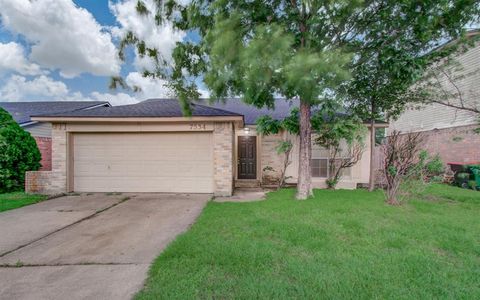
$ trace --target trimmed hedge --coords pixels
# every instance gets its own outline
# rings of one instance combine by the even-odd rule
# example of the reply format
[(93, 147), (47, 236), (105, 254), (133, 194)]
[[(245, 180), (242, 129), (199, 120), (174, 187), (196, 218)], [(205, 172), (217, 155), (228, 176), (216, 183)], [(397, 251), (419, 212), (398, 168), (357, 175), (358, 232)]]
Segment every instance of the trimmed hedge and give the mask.
[(40, 169), (41, 154), (33, 137), (19, 126), (8, 112), (0, 107), (0, 193), (4, 193), (9, 192), (23, 190), (26, 171), (34, 171)]

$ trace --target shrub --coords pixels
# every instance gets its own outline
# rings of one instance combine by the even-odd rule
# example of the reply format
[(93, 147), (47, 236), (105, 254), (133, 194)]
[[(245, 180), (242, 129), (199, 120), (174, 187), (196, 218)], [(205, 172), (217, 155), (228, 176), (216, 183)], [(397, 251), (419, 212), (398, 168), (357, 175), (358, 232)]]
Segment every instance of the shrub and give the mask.
[(35, 141), (31, 135), (20, 127), (4, 109), (0, 108), (0, 193), (11, 192), (23, 189), (25, 176), (25, 171), (38, 170), (40, 167), (41, 155)]

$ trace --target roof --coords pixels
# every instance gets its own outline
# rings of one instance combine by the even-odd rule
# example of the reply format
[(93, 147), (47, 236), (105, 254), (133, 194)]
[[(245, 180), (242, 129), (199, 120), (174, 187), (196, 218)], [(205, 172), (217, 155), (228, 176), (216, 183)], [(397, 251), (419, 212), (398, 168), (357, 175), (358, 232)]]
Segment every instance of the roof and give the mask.
[[(42, 114), (35, 116), (41, 118), (88, 118), (103, 119), (109, 118), (113, 119), (118, 118), (165, 118), (184, 117), (181, 107), (177, 99), (149, 99), (136, 104), (108, 107), (99, 107), (94, 109), (84, 110), (79, 110), (67, 112)], [(299, 106), (299, 101), (294, 99), (290, 100), (279, 98), (275, 100), (275, 105), (274, 109), (265, 108), (257, 108), (251, 105), (244, 103), (240, 98), (231, 98), (221, 102), (215, 102), (211, 104), (206, 99), (200, 100), (191, 104), (192, 112), (192, 117), (242, 117), (245, 125), (255, 125), (258, 118), (265, 115), (268, 115), (277, 120), (282, 120), (290, 115), (292, 109)], [(377, 124), (385, 124), (387, 122), (377, 121)], [(337, 113), (343, 115), (345, 113)]]
[[(52, 113), (37, 115), (39, 117), (75, 117), (114, 118), (137, 118), (142, 117), (146, 118), (159, 117), (184, 117), (183, 113), (178, 100), (174, 99), (149, 99), (136, 104), (108, 107), (101, 107), (89, 110), (85, 110), (57, 113)], [(242, 116), (241, 114), (196, 103), (191, 105), (192, 115), (194, 117), (225, 116)]]
[(21, 125), (27, 125), (31, 122), (31, 116), (46, 114), (54, 114), (63, 113), (88, 109), (92, 109), (99, 106), (111, 106), (108, 102), (100, 101), (46, 101), (48, 102), (40, 101), (36, 101), (34, 102), (0, 102), (0, 106), (11, 114), (15, 121)]
[[(244, 121), (246, 125), (252, 125), (256, 124), (256, 120), (260, 117), (266, 115), (270, 116), (276, 120), (282, 120), (286, 117), (290, 115), (291, 110), (294, 108), (299, 107), (299, 101), (297, 100), (276, 99), (274, 109), (262, 108), (258, 108), (252, 105), (247, 104), (237, 97), (232, 99), (226, 99), (225, 102), (219, 102), (208, 104), (213, 107), (230, 111), (240, 114), (244, 116)], [(200, 100), (207, 104), (207, 100)]]

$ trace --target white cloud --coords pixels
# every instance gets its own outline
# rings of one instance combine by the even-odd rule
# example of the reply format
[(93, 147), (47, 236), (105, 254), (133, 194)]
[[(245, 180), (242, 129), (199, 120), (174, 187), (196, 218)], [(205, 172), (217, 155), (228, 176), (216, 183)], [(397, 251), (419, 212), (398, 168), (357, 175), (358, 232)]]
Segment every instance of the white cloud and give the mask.
[(136, 87), (140, 88), (140, 92), (136, 94), (142, 99), (153, 98), (170, 98), (175, 96), (171, 89), (166, 85), (167, 81), (159, 79), (155, 79), (150, 77), (143, 77), (141, 73), (136, 72), (132, 72), (127, 75), (126, 80), (127, 84), (132, 87), (136, 86)]
[(116, 105), (122, 105), (138, 103), (139, 102), (136, 97), (132, 97), (131, 95), (124, 93), (119, 93), (115, 94), (105, 93), (93, 92), (91, 95), (92, 98), (97, 101), (107, 101), (111, 103), (109, 104)]
[(25, 0), (0, 0), (2, 23), (8, 30), (22, 35), (32, 44), (31, 49), (30, 59), (43, 67), (60, 70), (61, 75), (68, 78), (74, 77), (84, 72), (102, 76), (118, 75), (120, 68), (120, 64), (115, 47), (111, 40), (111, 35), (102, 28), (88, 11), (78, 7), (70, 0), (39, 0), (35, 1)]
[(35, 79), (28, 81), (25, 77), (13, 74), (4, 86), (0, 88), (0, 98), (3, 101), (20, 101), (25, 99), (38, 100), (58, 99), (68, 95), (69, 91), (66, 85), (62, 82), (54, 80), (44, 75), (35, 78)]
[[(162, 26), (155, 26), (154, 14), (150, 14), (146, 16), (139, 15), (136, 11), (135, 7), (138, 0), (128, 0), (116, 3), (109, 2), (110, 9), (115, 16), (121, 27), (116, 27), (111, 30), (114, 36), (121, 38), (127, 32), (131, 31), (138, 37), (145, 41), (147, 47), (158, 49), (162, 57), (168, 62), (172, 60), (171, 56), (176, 43), (184, 38), (186, 34), (182, 31), (175, 30), (170, 22), (164, 22)], [(146, 58), (140, 58), (137, 54), (134, 63), (138, 70), (145, 69), (151, 69), (152, 63), (150, 59)], [(155, 5), (153, 0), (146, 0), (144, 3), (150, 11), (155, 11)]]
[(87, 96), (84, 95), (80, 92), (72, 92), (63, 82), (55, 80), (47, 76), (42, 75), (30, 80), (23, 76), (16, 75), (12, 75), (6, 82), (4, 86), (0, 87), (0, 100), (9, 102), (30, 101), (108, 101), (113, 105), (120, 105), (136, 103), (138, 98), (125, 93), (117, 93), (115, 94), (94, 92)]
[(0, 43), (0, 73), (9, 71), (13, 71), (23, 75), (38, 75), (42, 74), (40, 66), (36, 64), (31, 63), (25, 58), (23, 46), (14, 42), (4, 43)]

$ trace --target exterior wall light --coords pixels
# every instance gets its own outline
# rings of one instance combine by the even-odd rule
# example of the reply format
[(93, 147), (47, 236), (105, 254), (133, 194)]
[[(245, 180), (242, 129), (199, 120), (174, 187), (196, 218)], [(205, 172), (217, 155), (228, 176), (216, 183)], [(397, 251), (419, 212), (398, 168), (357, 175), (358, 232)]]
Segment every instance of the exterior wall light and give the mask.
[(250, 130), (250, 128), (245, 127), (244, 129), (244, 133), (247, 134), (249, 134)]

